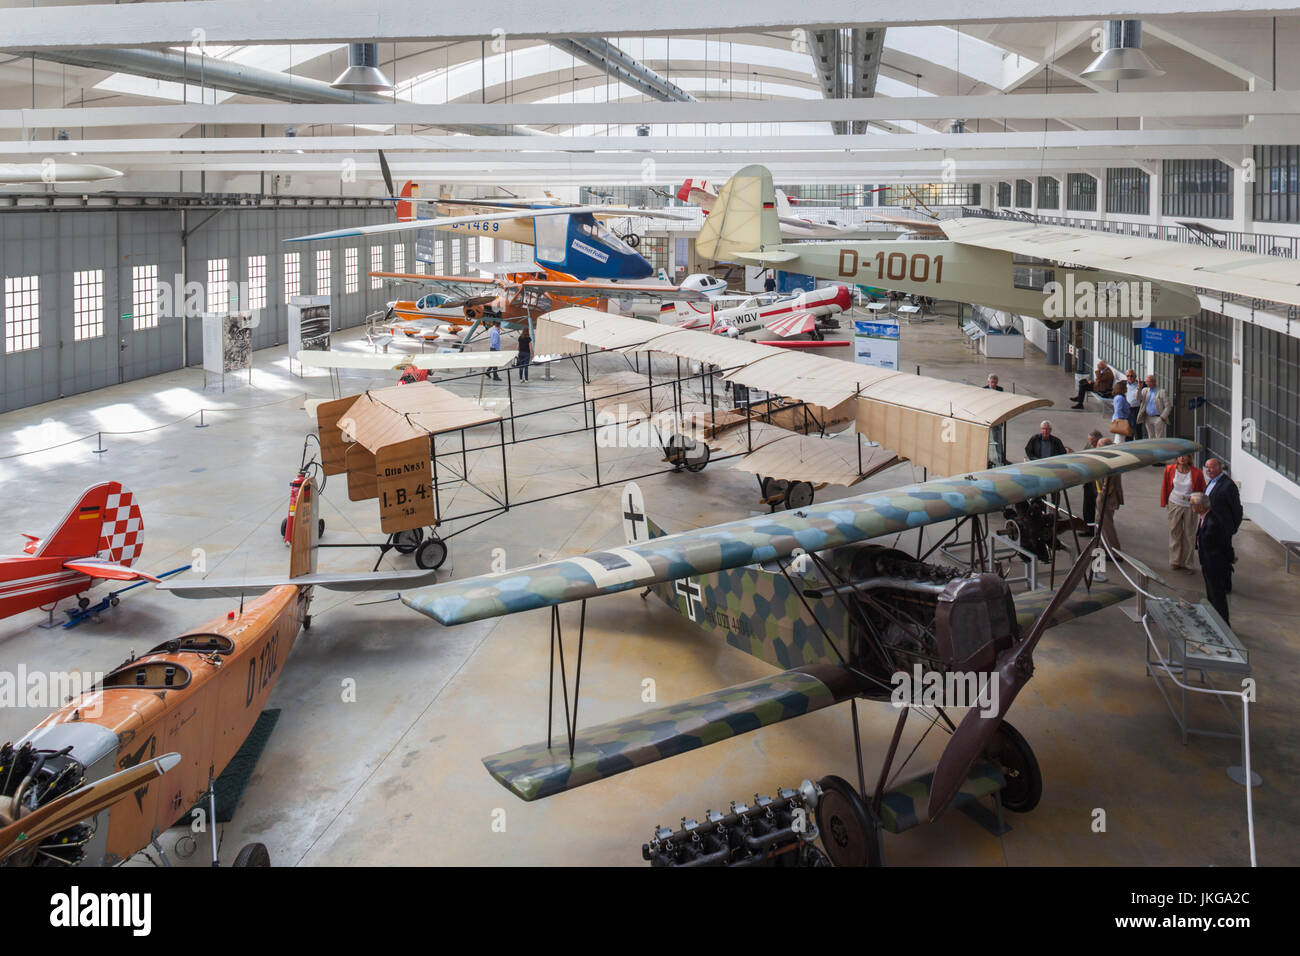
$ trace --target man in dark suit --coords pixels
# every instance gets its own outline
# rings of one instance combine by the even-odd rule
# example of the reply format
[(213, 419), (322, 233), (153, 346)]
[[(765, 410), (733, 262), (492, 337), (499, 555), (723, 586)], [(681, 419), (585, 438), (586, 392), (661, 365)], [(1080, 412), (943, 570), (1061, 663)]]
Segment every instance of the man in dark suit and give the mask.
[(1230, 583), (1232, 563), (1231, 550), (1231, 533), (1229, 523), (1212, 510), (1208, 495), (1201, 493), (1190, 495), (1191, 509), (1199, 516), (1196, 537), (1196, 545), (1205, 584), (1207, 599), (1225, 623), (1230, 623), (1227, 596)]
[(1203, 468), (1210, 508), (1218, 517), (1229, 533), (1229, 575), (1226, 589), (1229, 594), (1232, 589), (1231, 575), (1236, 559), (1235, 551), (1231, 543), (1231, 537), (1236, 534), (1243, 519), (1243, 510), (1240, 499), (1239, 489), (1227, 474), (1222, 461), (1215, 458), (1209, 458)]

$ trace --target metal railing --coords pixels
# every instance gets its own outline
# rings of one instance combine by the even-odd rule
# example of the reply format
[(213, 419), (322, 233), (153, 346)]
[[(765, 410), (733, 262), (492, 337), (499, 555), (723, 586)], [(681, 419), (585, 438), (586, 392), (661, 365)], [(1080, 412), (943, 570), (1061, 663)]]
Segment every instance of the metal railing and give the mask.
[(1034, 222), (1143, 238), (1164, 240), (1295, 259), (1300, 257), (1300, 236), (1286, 236), (1254, 232), (1214, 229), (1213, 233), (1202, 233), (1182, 225), (1155, 225), (1130, 222), (1040, 215), (1018, 210), (991, 210), (975, 207), (963, 207), (962, 217), (972, 217)]

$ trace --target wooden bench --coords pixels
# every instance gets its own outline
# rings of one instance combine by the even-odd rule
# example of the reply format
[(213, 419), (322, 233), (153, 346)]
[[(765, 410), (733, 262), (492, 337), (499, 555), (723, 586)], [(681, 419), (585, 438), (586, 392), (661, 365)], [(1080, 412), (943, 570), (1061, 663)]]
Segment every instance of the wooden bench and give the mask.
[(1289, 574), (1292, 557), (1300, 559), (1300, 522), (1297, 518), (1300, 513), (1300, 501), (1278, 484), (1268, 481), (1264, 486), (1260, 502), (1243, 502), (1243, 510), (1250, 519), (1258, 524), (1284, 548), (1285, 570)]

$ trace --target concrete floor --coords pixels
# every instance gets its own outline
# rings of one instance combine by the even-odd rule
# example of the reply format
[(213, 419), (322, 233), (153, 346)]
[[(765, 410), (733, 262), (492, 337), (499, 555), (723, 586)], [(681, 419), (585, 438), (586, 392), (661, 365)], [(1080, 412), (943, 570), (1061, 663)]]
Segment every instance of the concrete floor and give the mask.
[[(247, 841), (265, 841), (276, 864), (640, 864), (640, 846), (657, 826), (830, 773), (855, 777), (849, 709), (823, 711), (532, 804), (523, 803), (493, 782), (479, 761), (486, 755), (540, 739), (545, 732), (549, 616), (539, 611), (447, 630), (396, 603), (356, 606), (357, 595), (317, 594), (312, 629), (300, 638), (271, 699), (282, 715), (233, 822), (221, 828), (226, 859)], [(1051, 631), (1036, 653), (1037, 670), (1010, 717), (1032, 743), (1046, 779), (1042, 804), (999, 841), (959, 813), (886, 841), (886, 860), (894, 865), (1242, 865), (1248, 862), (1244, 792), (1223, 771), (1242, 760), (1238, 743), (1202, 737), (1182, 746), (1174, 719), (1143, 670), (1143, 630), (1113, 608)], [(84, 487), (98, 480), (119, 479), (139, 495), (147, 531), (142, 566), (157, 570), (185, 564), (202, 548), (209, 572), (223, 576), (280, 572), (288, 560), (277, 533), (304, 436), (314, 426), (301, 409), (305, 397), (330, 397), (329, 378), (291, 376), (282, 349), (256, 353), (253, 383), (204, 389), (202, 372), (186, 370), (0, 416), (7, 454), (45, 447), (102, 429), (138, 434), (104, 436), (105, 455), (93, 455), (94, 440), (0, 461), (5, 525), (10, 531), (42, 531)], [(1280, 547), (1249, 521), (1240, 534), (1233, 619), (1252, 656), (1260, 696), (1251, 713), (1254, 764), (1265, 780), (1254, 801), (1258, 861), (1267, 865), (1300, 864), (1300, 797), (1295, 726), (1300, 718), (1297, 639), (1300, 575), (1284, 576)], [(580, 722), (587, 725), (637, 711), (645, 677), (655, 679), (660, 703), (770, 674), (766, 664), (713, 641), (659, 603), (630, 592), (590, 603)], [(70, 631), (38, 629), (39, 611), (0, 621), (0, 668), (109, 670), (128, 655), (230, 609), (228, 600), (187, 602), (141, 587), (98, 621)], [(622, 543), (615, 485), (522, 508), (454, 537), (445, 573), (462, 577), (487, 571), (499, 547), (509, 567)], [(1006, 388), (1048, 396), (1058, 405), (1048, 413), (1066, 444), (1079, 449), (1101, 414), (1068, 410), (1072, 381), (1032, 349), (1024, 361), (972, 357), (952, 321), (903, 327), (902, 368), (979, 385), (995, 369)], [(641, 479), (650, 513), (671, 531), (747, 516), (758, 506), (754, 476), (718, 465), (699, 473)], [(510, 495), (514, 501), (579, 487), (595, 478), (589, 434), (512, 447)], [(1165, 518), (1157, 505), (1160, 472), (1153, 468), (1127, 477), (1120, 529), (1123, 545), (1160, 571), (1167, 567)], [(380, 540), (375, 503), (348, 501), (341, 477), (324, 489), (325, 541)], [(519, 411), (575, 400), (578, 378), (570, 364), (514, 390)], [(869, 778), (886, 748), (895, 718), (892, 708), (860, 707)], [(609, 448), (601, 451), (601, 479), (610, 482), (657, 467), (658, 453)], [(0, 739), (16, 739), (44, 715), (38, 709), (0, 709)], [(374, 551), (322, 551), (321, 568), (368, 568)], [(499, 458), (482, 452), (471, 464), (477, 485), (500, 488)], [(853, 490), (858, 493), (920, 479), (904, 464)], [(1015, 457), (1041, 417), (1033, 412), (1008, 428)], [(476, 510), (483, 498), (468, 487), (443, 507), (452, 515)], [(582, 418), (574, 408), (524, 425), (532, 433)], [(1202, 725), (1227, 726), (1216, 704), (1201, 699), (1195, 713)], [(936, 760), (941, 742), (932, 734), (912, 760), (916, 769)], [(1169, 572), (1170, 584), (1195, 598), (1200, 577)], [(348, 394), (389, 379), (343, 373)], [(209, 427), (197, 430), (194, 419), (160, 427), (203, 406)], [(342, 702), (342, 682), (356, 680), (356, 702)], [(1104, 834), (1090, 828), (1097, 807), (1108, 815)], [(902, 746), (910, 750), (919, 729), (912, 721)], [(598, 370), (620, 367), (608, 355), (593, 362)], [(162, 844), (176, 860), (176, 830)], [(203, 848), (184, 862), (205, 863)]]

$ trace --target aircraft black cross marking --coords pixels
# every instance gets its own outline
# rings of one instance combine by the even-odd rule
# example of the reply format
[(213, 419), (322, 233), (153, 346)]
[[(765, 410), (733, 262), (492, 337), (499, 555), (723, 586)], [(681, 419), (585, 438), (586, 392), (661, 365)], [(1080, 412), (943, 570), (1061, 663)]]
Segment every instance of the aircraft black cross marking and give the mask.
[(698, 582), (686, 577), (675, 582), (675, 589), (676, 593), (687, 598), (687, 610), (690, 621), (698, 623), (697, 610), (696, 606), (698, 602), (701, 611), (703, 609), (702, 590)]
[(624, 512), (623, 517), (632, 522), (632, 541), (640, 541), (639, 527), (638, 522), (642, 522), (646, 520), (645, 516), (636, 510), (631, 492), (629, 492), (627, 499), (627, 511)]

